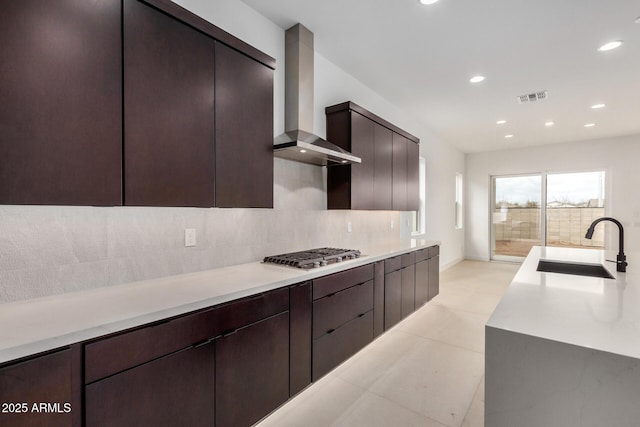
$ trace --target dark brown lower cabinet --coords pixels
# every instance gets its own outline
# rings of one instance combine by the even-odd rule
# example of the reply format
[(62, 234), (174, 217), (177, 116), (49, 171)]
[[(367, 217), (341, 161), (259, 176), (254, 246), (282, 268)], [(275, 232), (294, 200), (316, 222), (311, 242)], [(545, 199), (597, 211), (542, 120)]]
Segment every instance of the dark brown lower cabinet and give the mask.
[(399, 322), (402, 318), (402, 274), (400, 269), (387, 274), (385, 274), (385, 287), (384, 322), (385, 330), (387, 330)]
[(378, 336), (384, 332), (384, 318), (385, 310), (384, 306), (385, 294), (385, 285), (384, 281), (385, 277), (384, 272), (384, 261), (377, 261), (374, 266), (374, 337)]
[[(38, 426), (65, 427), (78, 425), (74, 419), (74, 413), (81, 414), (82, 408), (74, 402), (73, 389), (72, 351), (67, 349), (0, 368), (0, 425), (16, 427)], [(49, 407), (44, 407), (42, 413), (40, 403), (54, 405)]]
[(85, 389), (87, 427), (105, 426), (114, 427), (147, 426), (151, 427), (168, 426), (212, 426), (215, 420), (214, 407), (214, 360), (215, 352), (213, 343), (208, 343), (203, 345), (182, 350), (88, 385)]
[(402, 269), (401, 274), (402, 289), (401, 294), (401, 315), (403, 319), (415, 311), (415, 265), (413, 264)]
[(289, 394), (292, 396), (298, 393), (311, 383), (312, 315), (312, 295), (311, 282), (307, 282), (299, 285), (290, 286), (290, 340), (289, 344), (290, 360), (290, 387)]
[(430, 300), (434, 297), (438, 295), (439, 291), (439, 255), (436, 255), (428, 260), (429, 265), (428, 294), (428, 299)]
[(332, 331), (315, 340), (313, 346), (313, 381), (317, 380), (364, 347), (373, 340), (373, 310), (370, 310)]
[(423, 260), (415, 264), (415, 305), (416, 309), (420, 307), (426, 303), (429, 299), (429, 260)]
[(289, 396), (289, 312), (287, 311), (237, 330), (216, 340), (216, 349), (215, 366), (216, 372), (215, 395), (216, 416), (214, 424), (218, 427), (248, 427), (255, 423), (287, 400)]

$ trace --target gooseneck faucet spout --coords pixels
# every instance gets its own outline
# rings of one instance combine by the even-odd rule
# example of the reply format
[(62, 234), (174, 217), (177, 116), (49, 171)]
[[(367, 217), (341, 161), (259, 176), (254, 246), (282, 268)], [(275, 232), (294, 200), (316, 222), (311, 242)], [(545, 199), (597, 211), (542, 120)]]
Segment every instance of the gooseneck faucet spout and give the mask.
[(628, 264), (626, 261), (626, 256), (624, 253), (624, 230), (622, 224), (617, 220), (613, 218), (609, 217), (603, 217), (597, 219), (591, 224), (586, 233), (585, 236), (586, 239), (591, 239), (595, 230), (595, 226), (599, 223), (603, 221), (608, 221), (612, 222), (618, 226), (619, 230), (619, 250), (616, 261), (617, 267), (617, 272), (626, 272), (626, 268)]

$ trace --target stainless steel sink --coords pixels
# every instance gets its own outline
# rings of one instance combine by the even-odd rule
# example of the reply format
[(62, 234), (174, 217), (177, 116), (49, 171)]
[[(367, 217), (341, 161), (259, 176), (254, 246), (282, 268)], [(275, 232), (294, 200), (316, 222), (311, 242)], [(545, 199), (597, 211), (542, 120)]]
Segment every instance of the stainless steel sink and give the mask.
[(561, 261), (547, 260), (541, 259), (538, 264), (537, 271), (575, 275), (596, 277), (612, 279), (616, 278), (606, 269), (601, 264), (583, 263)]

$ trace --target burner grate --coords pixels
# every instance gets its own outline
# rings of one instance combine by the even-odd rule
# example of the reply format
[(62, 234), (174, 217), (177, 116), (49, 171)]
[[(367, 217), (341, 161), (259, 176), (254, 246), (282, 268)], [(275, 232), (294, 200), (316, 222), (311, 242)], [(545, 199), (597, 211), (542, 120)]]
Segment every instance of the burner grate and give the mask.
[(264, 257), (263, 262), (268, 263), (272, 263), (305, 269), (314, 268), (349, 259), (359, 258), (361, 254), (359, 250), (332, 248), (326, 247), (284, 254)]

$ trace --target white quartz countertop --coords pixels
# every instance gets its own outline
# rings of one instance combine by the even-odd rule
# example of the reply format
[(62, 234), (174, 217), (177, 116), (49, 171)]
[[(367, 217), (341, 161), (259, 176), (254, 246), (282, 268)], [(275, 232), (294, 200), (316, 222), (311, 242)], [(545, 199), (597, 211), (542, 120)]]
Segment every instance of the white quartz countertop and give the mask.
[[(627, 254), (628, 267), (626, 273), (616, 272), (616, 264), (605, 260), (615, 260), (617, 252), (600, 250), (545, 247), (533, 247), (487, 323), (487, 326), (636, 358), (640, 358), (640, 253)], [(616, 279), (606, 279), (536, 271), (539, 259), (602, 264)]]
[(10, 303), (0, 304), (0, 363), (39, 353), (97, 337), (263, 292), (302, 282), (404, 253), (439, 244), (435, 241), (409, 239), (358, 248), (364, 254), (360, 258), (309, 270), (305, 270), (258, 262), (113, 286)]

